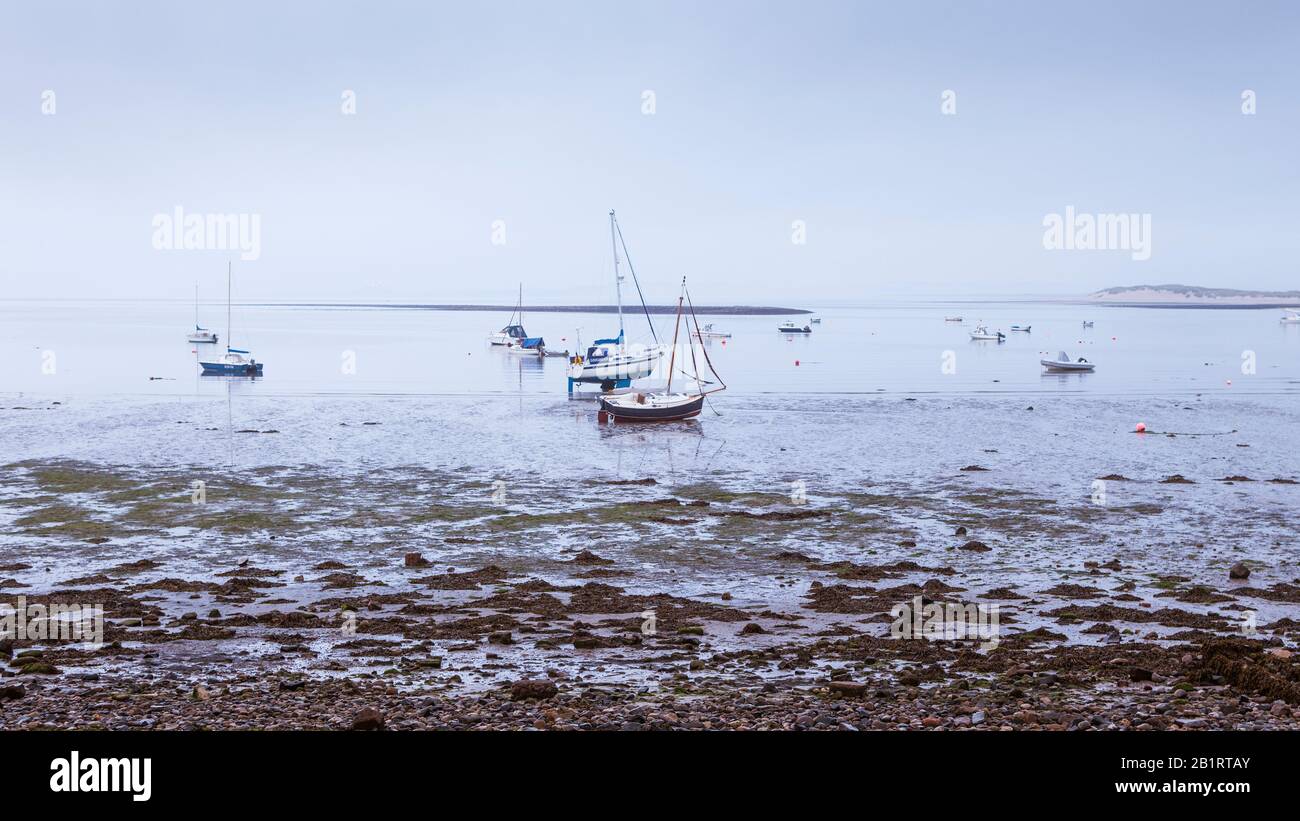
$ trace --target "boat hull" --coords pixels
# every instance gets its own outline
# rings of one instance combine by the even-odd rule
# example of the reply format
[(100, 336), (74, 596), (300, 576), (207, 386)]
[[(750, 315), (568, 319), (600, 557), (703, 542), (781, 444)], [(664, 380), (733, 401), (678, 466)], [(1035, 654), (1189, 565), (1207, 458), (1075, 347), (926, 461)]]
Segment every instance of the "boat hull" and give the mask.
[(1040, 360), (1041, 365), (1051, 371), (1064, 372), (1092, 372), (1095, 366), (1091, 363), (1066, 363), (1057, 361), (1045, 360)]
[(644, 403), (637, 402), (636, 397), (645, 395), (641, 394), (628, 394), (615, 399), (600, 397), (600, 410), (621, 422), (657, 422), (680, 421), (698, 416), (703, 406), (704, 396), (686, 397), (679, 401), (669, 401), (655, 402), (652, 396)]
[(612, 357), (595, 363), (587, 361), (570, 365), (568, 376), (571, 381), (594, 383), (616, 382), (644, 378), (652, 374), (662, 356), (662, 351), (650, 351), (645, 353), (631, 354)]
[(809, 327), (798, 328), (790, 327), (779, 327), (778, 332), (785, 334), (811, 334), (813, 330)]
[(211, 363), (201, 362), (202, 374), (207, 375), (250, 376), (261, 376), (263, 372), (263, 363), (243, 363), (239, 364), (223, 363)]

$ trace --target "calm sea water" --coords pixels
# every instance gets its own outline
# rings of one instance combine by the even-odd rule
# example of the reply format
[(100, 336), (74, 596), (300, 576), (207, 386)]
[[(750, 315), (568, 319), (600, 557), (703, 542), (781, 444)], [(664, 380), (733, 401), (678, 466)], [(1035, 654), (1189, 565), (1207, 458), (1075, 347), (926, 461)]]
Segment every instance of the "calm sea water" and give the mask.
[[(2, 302), (0, 309), (0, 556), (29, 561), (63, 556), (25, 580), (42, 587), (143, 556), (164, 562), (162, 573), (198, 577), (241, 560), (298, 572), (324, 559), (345, 561), (398, 585), (403, 550), (416, 549), (457, 568), (494, 564), (563, 581), (561, 562), (585, 546), (638, 570), (626, 583), (639, 591), (692, 595), (730, 591), (744, 604), (798, 608), (802, 592), (773, 577), (769, 554), (792, 549), (824, 560), (960, 562), (967, 584), (1043, 586), (1084, 573), (1082, 563), (1120, 558), (1133, 574), (1179, 574), (1200, 583), (1220, 585), (1231, 562), (1251, 558), (1259, 587), (1297, 577), (1300, 461), (1300, 328), (1279, 325), (1276, 310), (1152, 310), (1032, 304), (896, 305), (825, 309), (811, 337), (783, 337), (775, 317), (705, 317), (733, 337), (709, 347), (728, 388), (698, 420), (650, 427), (600, 424), (593, 403), (566, 399), (564, 359), (520, 359), (488, 347), (485, 337), (505, 324), (505, 314), (238, 306), (234, 340), (267, 364), (258, 380), (200, 377), (188, 333), (193, 306), (180, 304)], [(689, 524), (634, 515), (637, 505), (665, 497), (719, 499), (755, 509), (787, 508), (797, 489), (827, 517), (775, 523), (708, 517)], [(525, 326), (556, 349), (614, 331), (611, 316), (526, 314)], [(1037, 360), (1063, 349), (1098, 363), (1094, 374), (1043, 376)], [(93, 475), (90, 490), (71, 494), (40, 476), (53, 463)], [(997, 546), (992, 553), (957, 555), (951, 550), (955, 523)], [(1033, 325), (1000, 345), (967, 338), (976, 319), (995, 327)], [(266, 526), (222, 527), (226, 515), (260, 517)], [(188, 505), (194, 480), (210, 485), (206, 506)], [(208, 305), (201, 320), (224, 331), (221, 306)], [(102, 545), (85, 540), (88, 531), (111, 537)], [(654, 477), (655, 486), (612, 482)], [(1287, 606), (1263, 604), (1261, 619)], [(1154, 432), (1135, 435), (1138, 420)]]
[[(729, 388), (725, 402), (756, 395), (888, 393), (1078, 393), (1098, 395), (1282, 394), (1300, 392), (1300, 326), (1279, 324), (1276, 310), (1163, 310), (1022, 303), (902, 304), (826, 309), (809, 337), (779, 335), (777, 317), (700, 317), (733, 337), (709, 344), (710, 355)], [(231, 387), (221, 378), (200, 377), (194, 347), (183, 340), (193, 320), (193, 306), (183, 303), (6, 302), (0, 303), (0, 392), (67, 396), (224, 396), (357, 395), (564, 395), (565, 359), (519, 358), (488, 348), (485, 337), (506, 323), (506, 314), (395, 309), (235, 307), (234, 346), (248, 348), (266, 365), (265, 378)], [(530, 335), (544, 336), (552, 349), (578, 350), (578, 342), (616, 333), (616, 320), (608, 315), (534, 313), (524, 317)], [(1038, 362), (1063, 350), (1098, 364), (1092, 374), (1046, 375)], [(1006, 343), (975, 342), (967, 336), (978, 321), (1009, 333)], [(225, 335), (224, 305), (206, 304), (199, 310), (202, 324)], [(627, 317), (629, 340), (651, 342), (643, 316)], [(672, 317), (655, 317), (661, 337), (672, 338)], [(1012, 324), (1031, 325), (1031, 334), (1009, 332)], [(963, 324), (943, 322), (951, 314), (965, 317)], [(1253, 360), (1254, 374), (1242, 373), (1246, 359)]]

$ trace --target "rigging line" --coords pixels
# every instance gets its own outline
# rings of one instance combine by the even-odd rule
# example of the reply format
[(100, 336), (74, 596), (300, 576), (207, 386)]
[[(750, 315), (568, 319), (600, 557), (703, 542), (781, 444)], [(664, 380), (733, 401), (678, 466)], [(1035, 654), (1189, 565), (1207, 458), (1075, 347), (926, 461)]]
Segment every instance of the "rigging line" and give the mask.
[[(718, 382), (722, 384), (722, 389), (726, 389), (726, 385), (712, 364), (706, 348), (701, 344), (701, 351), (707, 363)], [(689, 289), (684, 287), (687, 303), (691, 311), (692, 320), (694, 321), (697, 333), (699, 329), (698, 319), (695, 314), (692, 301), (689, 293)]]
[(616, 221), (615, 226), (619, 240), (624, 252), (624, 257), (632, 274), (641, 304), (655, 343), (659, 344), (657, 334), (646, 305), (633, 264), (627, 249), (625, 241), (621, 232), (621, 228)]

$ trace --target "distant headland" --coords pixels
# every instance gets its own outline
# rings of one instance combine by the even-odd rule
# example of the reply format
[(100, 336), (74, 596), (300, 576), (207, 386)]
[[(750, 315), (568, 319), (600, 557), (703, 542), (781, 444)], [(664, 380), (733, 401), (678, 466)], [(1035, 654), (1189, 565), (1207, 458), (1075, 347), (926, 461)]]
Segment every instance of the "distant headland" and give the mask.
[(1267, 308), (1292, 307), (1300, 304), (1300, 291), (1272, 291), (1213, 288), (1175, 284), (1112, 287), (1095, 292), (1084, 298), (1085, 302), (1126, 306), (1174, 308), (1180, 307)]
[[(326, 303), (268, 303), (274, 307), (397, 309), (439, 311), (511, 312), (517, 309), (515, 305), (471, 304)], [(696, 314), (744, 316), (787, 315), (812, 314), (810, 310), (783, 307), (763, 306), (729, 306), (697, 305), (693, 307)], [(617, 313), (618, 307), (614, 305), (541, 305), (537, 306), (521, 306), (524, 313), (566, 313), (609, 314)], [(678, 311), (675, 305), (649, 305), (645, 308), (650, 314), (671, 315)], [(629, 314), (642, 313), (642, 307), (625, 305), (623, 311)]]

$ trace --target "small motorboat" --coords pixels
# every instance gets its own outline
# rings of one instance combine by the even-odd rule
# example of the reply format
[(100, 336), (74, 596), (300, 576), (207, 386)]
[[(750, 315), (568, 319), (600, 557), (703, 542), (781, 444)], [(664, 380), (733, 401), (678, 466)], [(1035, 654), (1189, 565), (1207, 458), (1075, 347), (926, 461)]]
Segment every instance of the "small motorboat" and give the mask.
[(946, 316), (944, 319), (945, 322), (954, 322), (959, 323), (963, 321), (963, 317), (959, 316)]
[(1279, 321), (1283, 324), (1300, 324), (1300, 309), (1285, 309), (1285, 312)]
[(813, 324), (821, 324), (822, 321), (821, 318), (816, 317), (809, 320)]
[(692, 336), (702, 341), (706, 339), (726, 339), (731, 338), (732, 334), (723, 332), (715, 331), (712, 322), (704, 325), (701, 330), (692, 331)]
[(1031, 326), (1028, 325), (1024, 326), (1016, 325), (1012, 325), (1010, 329), (1013, 332), (1023, 332), (1027, 333), (1031, 332)]
[(1094, 370), (1095, 365), (1082, 357), (1072, 360), (1066, 352), (1060, 351), (1056, 360), (1044, 359), (1040, 361), (1041, 365), (1050, 371), (1063, 372), (1090, 372)]
[(1082, 328), (1090, 328), (1094, 327), (1094, 322), (1086, 320), (1082, 322)]
[(994, 341), (1001, 342), (1005, 340), (1005, 335), (1000, 331), (994, 332), (990, 332), (986, 327), (981, 325), (970, 333), (970, 339), (980, 341)]
[(540, 337), (530, 338), (513, 339), (506, 344), (506, 351), (511, 354), (520, 355), (545, 356), (546, 352), (544, 338)]
[(778, 327), (778, 332), (786, 334), (812, 334), (812, 329), (810, 325), (799, 326), (792, 322), (786, 322)]

